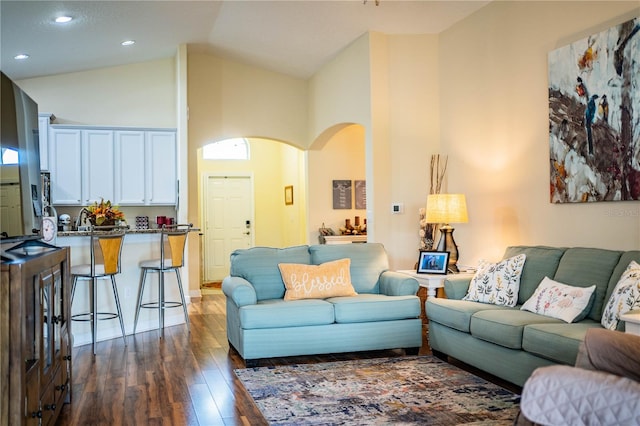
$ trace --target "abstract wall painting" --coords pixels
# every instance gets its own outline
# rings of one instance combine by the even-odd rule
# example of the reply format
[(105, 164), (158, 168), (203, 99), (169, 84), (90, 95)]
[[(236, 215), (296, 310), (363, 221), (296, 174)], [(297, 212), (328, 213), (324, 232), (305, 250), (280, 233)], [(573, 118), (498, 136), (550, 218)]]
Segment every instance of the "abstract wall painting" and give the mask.
[(557, 203), (640, 200), (640, 17), (639, 17), (550, 52), (548, 64), (550, 176), (550, 202)]

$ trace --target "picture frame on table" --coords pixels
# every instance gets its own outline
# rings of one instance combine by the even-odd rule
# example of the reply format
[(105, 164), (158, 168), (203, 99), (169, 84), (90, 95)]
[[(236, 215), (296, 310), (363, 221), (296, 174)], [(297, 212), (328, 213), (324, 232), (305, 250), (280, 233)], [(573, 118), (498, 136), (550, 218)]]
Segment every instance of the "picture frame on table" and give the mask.
[(416, 273), (427, 274), (440, 274), (444, 275), (447, 274), (449, 257), (450, 253), (445, 251), (433, 251), (421, 250), (419, 256), (417, 269)]

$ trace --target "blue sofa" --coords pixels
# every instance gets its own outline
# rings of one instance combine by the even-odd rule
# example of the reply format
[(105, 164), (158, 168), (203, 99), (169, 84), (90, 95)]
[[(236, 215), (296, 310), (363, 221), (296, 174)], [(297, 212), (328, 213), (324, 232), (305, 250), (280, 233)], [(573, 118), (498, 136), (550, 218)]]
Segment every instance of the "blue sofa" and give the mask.
[[(517, 306), (508, 307), (462, 300), (467, 292), (471, 279), (449, 275), (445, 283), (446, 298), (429, 298), (426, 303), (426, 311), (429, 322), (429, 344), (435, 355), (450, 356), (517, 385), (522, 386), (536, 368), (554, 365), (574, 365), (580, 344), (589, 328), (603, 328), (600, 323), (604, 307), (622, 274), (632, 260), (640, 263), (640, 251), (620, 251), (591, 248), (574, 248), (535, 246), (514, 246), (507, 248), (503, 259), (525, 253), (526, 258), (521, 277)], [(569, 285), (585, 287), (596, 284), (595, 294), (588, 315), (583, 320), (571, 323), (526, 311), (519, 310), (523, 303), (530, 298), (541, 281), (545, 276)], [(624, 327), (624, 320), (618, 327)]]
[[(361, 244), (297, 246), (283, 249), (262, 247), (237, 250), (232, 253), (230, 275), (223, 280), (222, 289), (226, 297), (227, 336), (230, 344), (248, 364), (254, 364), (257, 359), (275, 357), (404, 348), (416, 353), (422, 342), (419, 298), (415, 295), (419, 286), (415, 279), (399, 273), (388, 271), (388, 257), (382, 244), (368, 243)], [(358, 295), (323, 299), (283, 300), (285, 289), (278, 264), (289, 263), (316, 265), (344, 258), (351, 259), (350, 271), (352, 283)]]

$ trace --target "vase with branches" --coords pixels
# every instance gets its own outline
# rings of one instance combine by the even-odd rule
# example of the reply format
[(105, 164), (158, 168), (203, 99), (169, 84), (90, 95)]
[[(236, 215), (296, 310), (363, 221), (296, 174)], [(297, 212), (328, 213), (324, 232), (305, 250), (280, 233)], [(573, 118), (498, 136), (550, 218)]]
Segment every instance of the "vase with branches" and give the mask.
[[(448, 156), (442, 156), (439, 154), (435, 154), (431, 156), (430, 167), (430, 183), (429, 194), (440, 194), (447, 168), (448, 160)], [(422, 207), (419, 211), (420, 218), (419, 223), (420, 227), (419, 232), (420, 239), (419, 250), (432, 250), (434, 243), (434, 237), (437, 230), (437, 224), (426, 223), (426, 209)]]

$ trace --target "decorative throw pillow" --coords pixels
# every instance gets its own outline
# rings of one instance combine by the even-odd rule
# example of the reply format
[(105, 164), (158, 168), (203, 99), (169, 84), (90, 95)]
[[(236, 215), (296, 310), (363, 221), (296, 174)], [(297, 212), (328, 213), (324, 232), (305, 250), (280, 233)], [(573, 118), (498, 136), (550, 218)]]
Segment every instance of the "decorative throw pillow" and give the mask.
[(297, 264), (292, 264), (282, 263), (278, 265), (286, 288), (284, 300), (313, 299), (321, 299), (340, 296), (352, 296), (357, 294), (355, 291), (351, 282), (350, 271), (350, 258), (345, 258), (317, 265)]
[(584, 319), (590, 310), (596, 286), (584, 287), (579, 287), (566, 285), (545, 277), (539, 285), (532, 296), (522, 305), (521, 310), (530, 311), (542, 315), (560, 319), (568, 323)]
[(520, 279), (526, 258), (526, 254), (519, 254), (519, 255), (503, 260), (497, 263), (491, 263), (484, 261), (480, 261), (477, 271), (470, 284), (467, 294), (462, 300), (473, 301), (498, 305), (515, 306), (517, 302), (520, 283)]
[(612, 330), (616, 330), (620, 319), (620, 316), (628, 311), (640, 308), (640, 264), (632, 260), (625, 271), (621, 276), (612, 293), (604, 309), (601, 321), (602, 327)]

